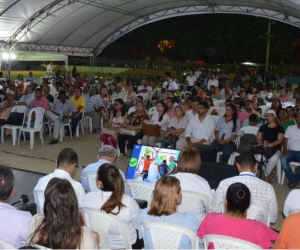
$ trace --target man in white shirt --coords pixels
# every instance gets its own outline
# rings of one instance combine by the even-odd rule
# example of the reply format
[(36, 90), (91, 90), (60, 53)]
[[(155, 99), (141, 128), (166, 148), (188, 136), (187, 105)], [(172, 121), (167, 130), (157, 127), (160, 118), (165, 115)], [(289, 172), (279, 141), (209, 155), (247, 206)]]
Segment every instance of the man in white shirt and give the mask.
[(194, 116), (198, 116), (198, 106), (201, 101), (199, 100), (201, 99), (195, 98), (192, 103), (192, 108), (193, 109), (186, 111), (186, 116), (188, 119), (189, 120)]
[(38, 207), (38, 211), (43, 211), (43, 205), (44, 197), (38, 196), (36, 191), (45, 191), (48, 184), (51, 179), (57, 177), (55, 178), (65, 179), (69, 181), (74, 189), (79, 204), (82, 202), (85, 196), (85, 192), (82, 184), (72, 178), (75, 169), (78, 162), (78, 155), (74, 150), (69, 148), (64, 148), (60, 153), (57, 159), (56, 164), (57, 168), (55, 169), (53, 173), (47, 175), (39, 179), (37, 184), (34, 189), (34, 194), (35, 202)]
[(174, 93), (176, 93), (178, 91), (178, 87), (176, 82), (171, 79), (171, 73), (169, 72), (165, 72), (164, 75), (165, 82), (163, 84), (163, 90), (168, 90)]
[(216, 125), (215, 119), (212, 116), (208, 115), (207, 116), (208, 106), (206, 102), (200, 102), (198, 106), (198, 116), (193, 116), (189, 121), (187, 128), (186, 127), (185, 139), (180, 139), (182, 140), (177, 141), (176, 146), (177, 149), (190, 148), (195, 147), (195, 146), (204, 144), (205, 145), (210, 145), (210, 140), (214, 132)]
[(152, 88), (153, 87), (149, 86), (149, 81), (147, 80), (143, 80), (142, 83), (142, 85), (138, 87), (138, 94), (148, 94), (147, 98), (149, 99), (147, 100), (150, 100), (152, 92)]
[[(255, 177), (255, 173), (257, 170), (258, 165), (255, 158), (254, 154), (250, 152), (242, 152), (238, 157), (236, 163), (239, 172), (239, 176), (232, 177), (221, 181), (216, 191), (210, 207), (210, 212), (221, 212), (226, 198), (226, 193), (228, 188), (231, 184), (239, 182), (245, 184), (249, 189), (251, 193), (251, 204), (255, 204), (267, 207), (270, 213), (270, 222), (275, 223), (277, 219), (278, 213), (278, 208), (276, 196), (275, 192), (272, 186), (268, 183)], [(247, 214), (247, 219), (254, 219), (263, 222), (263, 216), (259, 212), (255, 218), (250, 217), (252, 213), (250, 208)]]
[(125, 102), (127, 102), (126, 92), (121, 90), (123, 89), (123, 88), (121, 84), (119, 84), (116, 86), (116, 90), (112, 95), (110, 99), (113, 101), (120, 98), (121, 99)]
[[(117, 152), (115, 148), (109, 145), (104, 145), (104, 146), (100, 148), (98, 153), (97, 156), (97, 162), (87, 165), (83, 170), (80, 177), (81, 179), (81, 183), (86, 191), (86, 192), (90, 192), (91, 190), (88, 180), (85, 175), (85, 173), (90, 172), (97, 172), (101, 165), (105, 163), (109, 163), (114, 164), (117, 154)], [(120, 170), (119, 170), (123, 180), (125, 180), (125, 176), (123, 172)]]
[(283, 171), (284, 169), (285, 174), (289, 181), (287, 185), (290, 189), (294, 188), (298, 186), (299, 186), (300, 176), (300, 169), (299, 167), (294, 175), (294, 173), (290, 166), (290, 162), (294, 161), (296, 162), (300, 162), (300, 113), (297, 113), (296, 118), (296, 124), (288, 127), (286, 131), (284, 136), (283, 149), (283, 155), (284, 155), (281, 159), (281, 164)]
[(208, 81), (207, 88), (209, 91), (211, 86), (219, 87), (219, 81), (215, 78), (215, 74), (211, 74), (211, 77)]
[(32, 87), (29, 85), (27, 85), (25, 89), (24, 95), (22, 96), (18, 102), (18, 105), (25, 106), (27, 107), (26, 113), (28, 113), (30, 111), (32, 103), (35, 98), (34, 93), (33, 95)]
[(8, 204), (8, 199), (15, 194), (15, 189), (14, 185), (15, 179), (13, 173), (11, 169), (7, 167), (0, 166), (0, 238), (10, 244), (17, 248), (21, 247), (21, 243), (26, 241), (31, 220), (33, 216), (28, 212), (18, 210), (14, 207)]

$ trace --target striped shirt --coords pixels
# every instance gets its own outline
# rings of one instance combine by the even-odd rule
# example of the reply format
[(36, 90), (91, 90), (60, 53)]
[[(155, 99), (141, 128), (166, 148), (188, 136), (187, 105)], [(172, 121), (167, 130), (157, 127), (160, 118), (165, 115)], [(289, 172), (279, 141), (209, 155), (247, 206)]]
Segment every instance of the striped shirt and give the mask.
[(89, 94), (87, 94), (83, 96), (85, 99), (85, 107), (84, 112), (86, 113), (94, 111), (94, 108), (104, 107), (104, 105), (102, 101), (101, 100), (98, 95), (94, 95), (90, 97)]
[(63, 115), (66, 116), (70, 116), (71, 114), (72, 113), (77, 111), (77, 109), (74, 104), (70, 101), (66, 99), (64, 103), (59, 100), (59, 99), (54, 102), (52, 108), (51, 106), (51, 111), (58, 113), (59, 111), (63, 111)]

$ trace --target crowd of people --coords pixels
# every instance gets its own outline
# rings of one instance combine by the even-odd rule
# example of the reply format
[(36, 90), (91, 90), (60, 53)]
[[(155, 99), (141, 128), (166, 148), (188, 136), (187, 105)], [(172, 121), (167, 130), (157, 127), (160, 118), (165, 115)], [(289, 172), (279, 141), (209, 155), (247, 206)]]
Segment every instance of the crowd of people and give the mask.
[[(257, 213), (254, 218), (251, 205), (260, 205), (265, 207), (269, 210), (271, 223), (277, 222), (278, 210), (276, 195), (272, 185), (256, 177), (257, 164), (254, 154), (250, 152), (244, 152), (239, 155), (237, 160), (238, 176), (225, 179), (221, 182), (216, 190), (211, 190), (208, 182), (198, 174), (201, 167), (201, 157), (197, 149), (193, 148), (181, 150), (177, 164), (177, 173), (160, 178), (155, 185), (152, 199), (147, 209), (140, 209), (139, 204), (132, 198), (130, 189), (127, 185), (123, 172), (114, 165), (117, 155), (116, 148), (105, 144), (98, 152), (98, 161), (85, 167), (81, 174), (81, 182), (75, 181), (72, 176), (78, 160), (77, 152), (69, 148), (65, 148), (59, 153), (54, 172), (40, 178), (34, 189), (35, 199), (39, 212), (33, 216), (28, 212), (21, 211), (8, 204), (8, 200), (15, 192), (15, 180), (12, 170), (7, 167), (0, 167), (0, 229), (1, 239), (18, 248), (22, 245), (26, 244), (31, 247), (45, 247), (55, 249), (97, 249), (100, 241), (99, 233), (88, 228), (80, 207), (96, 209), (120, 218), (127, 224), (131, 244), (133, 249), (153, 249), (153, 239), (149, 229), (142, 230), (142, 222), (157, 221), (172, 223), (186, 227), (194, 231), (200, 240), (199, 248), (203, 247), (201, 239), (206, 235), (213, 234), (228, 236), (248, 241), (257, 245), (264, 249), (271, 248), (299, 248), (300, 244), (297, 229), (300, 212), (289, 215), (300, 207), (298, 200), (299, 190), (294, 190), (288, 196), (283, 209), (284, 215), (287, 216), (279, 235), (264, 223), (264, 213)], [(204, 205), (203, 200), (199, 200), (196, 208), (190, 208), (191, 212), (179, 212), (178, 207), (182, 201), (184, 191), (191, 191), (207, 196), (210, 204), (209, 210)], [(113, 249), (124, 249), (124, 243), (118, 224), (112, 223), (107, 230), (109, 246)], [(179, 244), (179, 249), (191, 249), (191, 241), (187, 235), (183, 235)], [(98, 190), (91, 190), (90, 183), (85, 177), (88, 172), (96, 173), (95, 183)], [(209, 248), (214, 248), (210, 243)]]

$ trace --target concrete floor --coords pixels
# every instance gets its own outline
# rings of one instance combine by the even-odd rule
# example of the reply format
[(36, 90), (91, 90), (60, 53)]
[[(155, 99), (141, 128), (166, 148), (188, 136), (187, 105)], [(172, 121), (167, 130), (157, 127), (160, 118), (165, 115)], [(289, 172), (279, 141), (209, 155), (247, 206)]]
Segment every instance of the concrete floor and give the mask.
[[(52, 172), (55, 168), (55, 161), (60, 151), (64, 148), (69, 147), (73, 149), (78, 153), (79, 159), (79, 166), (85, 166), (96, 161), (97, 160), (96, 156), (101, 144), (99, 139), (99, 135), (91, 133), (86, 129), (84, 135), (80, 134), (79, 138), (75, 137), (72, 139), (69, 137), (65, 137), (63, 142), (53, 145), (48, 145), (49, 139), (48, 135), (44, 135), (44, 146), (42, 146), (40, 140), (36, 139), (33, 150), (31, 150), (29, 146), (29, 142), (20, 141), (20, 146), (12, 146), (11, 136), (5, 137), (5, 142), (0, 145), (0, 165), (9, 166), (19, 169), (22, 169), (47, 174)], [(275, 183), (273, 185), (277, 195), (279, 211), (277, 222), (273, 225), (270, 226), (276, 230), (280, 230), (283, 221), (282, 210), (285, 199), (289, 192), (286, 186)], [(128, 161), (128, 157), (124, 159), (116, 162), (118, 168), (126, 173)], [(82, 167), (78, 167), (74, 176), (75, 180), (79, 180)], [(130, 149), (128, 153), (130, 156)]]

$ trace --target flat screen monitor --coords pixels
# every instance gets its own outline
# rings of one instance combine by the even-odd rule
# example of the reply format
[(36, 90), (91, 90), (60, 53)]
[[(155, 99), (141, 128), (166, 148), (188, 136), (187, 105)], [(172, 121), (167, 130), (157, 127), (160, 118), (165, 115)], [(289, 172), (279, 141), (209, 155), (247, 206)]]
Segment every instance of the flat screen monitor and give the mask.
[(162, 148), (135, 144), (133, 148), (131, 156), (128, 165), (126, 175), (126, 179), (134, 179), (138, 181), (142, 181), (152, 183), (156, 183), (158, 180), (160, 178), (166, 174), (168, 170), (174, 168), (173, 174), (176, 173), (178, 157), (181, 151), (176, 149)]

